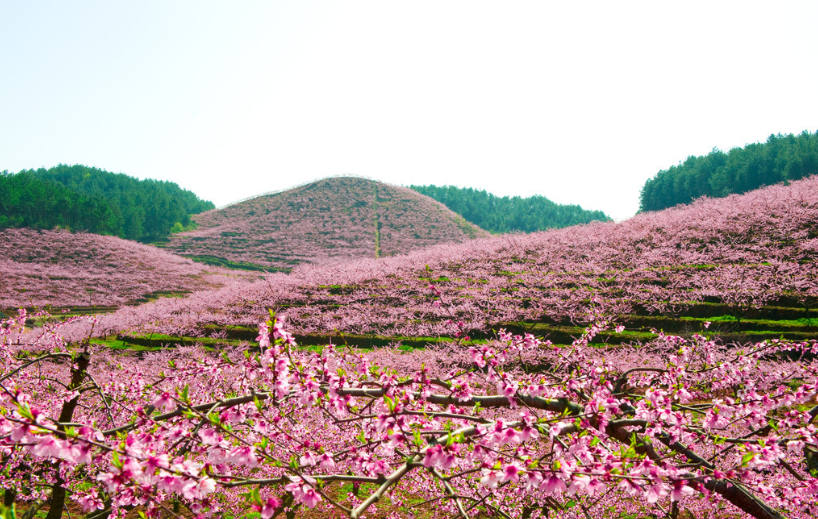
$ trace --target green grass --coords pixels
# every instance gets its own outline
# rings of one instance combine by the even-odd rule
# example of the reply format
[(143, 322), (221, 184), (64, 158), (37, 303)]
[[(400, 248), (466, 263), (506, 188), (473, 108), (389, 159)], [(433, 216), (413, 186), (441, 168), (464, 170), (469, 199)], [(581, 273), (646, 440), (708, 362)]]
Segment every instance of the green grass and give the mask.
[[(184, 257), (203, 264), (238, 270), (273, 272), (281, 272), (288, 273), (293, 269), (260, 265), (247, 262), (237, 262), (216, 256), (204, 255), (181, 255)], [(297, 264), (297, 261), (290, 260), (286, 260), (286, 263)]]

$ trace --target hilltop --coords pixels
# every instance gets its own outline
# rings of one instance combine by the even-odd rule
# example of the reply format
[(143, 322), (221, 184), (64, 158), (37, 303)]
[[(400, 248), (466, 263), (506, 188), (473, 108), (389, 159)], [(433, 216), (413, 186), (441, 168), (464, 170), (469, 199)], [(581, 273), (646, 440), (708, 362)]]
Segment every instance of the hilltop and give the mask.
[(411, 188), (440, 202), (472, 223), (495, 234), (514, 232), (524, 232), (528, 233), (556, 228), (561, 228), (598, 221), (611, 221), (609, 217), (601, 211), (586, 210), (579, 206), (558, 204), (542, 196), (536, 195), (529, 197), (500, 197), (480, 190), (450, 186), (439, 187), (434, 185), (422, 186), (411, 185)]
[(164, 247), (179, 254), (199, 260), (232, 267), (287, 271), (301, 263), (321, 263), (353, 258), (371, 258), (401, 254), (443, 243), (461, 243), (473, 238), (489, 236), (487, 232), (468, 222), (438, 202), (408, 189), (356, 177), (337, 177), (322, 180), (280, 193), (264, 195), (223, 208), (202, 213), (192, 218), (198, 226), (196, 230), (172, 235)]

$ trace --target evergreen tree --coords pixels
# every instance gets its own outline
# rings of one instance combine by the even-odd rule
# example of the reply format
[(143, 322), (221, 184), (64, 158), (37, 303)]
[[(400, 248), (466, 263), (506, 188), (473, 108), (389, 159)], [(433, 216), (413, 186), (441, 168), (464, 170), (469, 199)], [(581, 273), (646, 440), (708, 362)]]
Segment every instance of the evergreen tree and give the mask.
[(139, 180), (129, 176), (80, 165), (59, 165), (51, 169), (25, 170), (13, 175), (7, 171), (0, 173), (0, 227), (66, 228), (102, 234), (113, 234), (127, 239), (148, 241), (166, 238), (177, 222), (183, 228), (191, 224), (190, 216), (213, 208), (213, 203), (199, 199), (196, 195), (172, 182), (152, 180)]
[(553, 228), (560, 228), (595, 221), (608, 221), (611, 219), (600, 211), (587, 211), (576, 205), (559, 205), (542, 196), (536, 195), (528, 198), (516, 197), (499, 197), (489, 193), (471, 188), (461, 188), (453, 186), (409, 186), (413, 189), (442, 203), (468, 221), (492, 233), (504, 233), (516, 231), (531, 232)]
[(645, 183), (640, 193), (640, 211), (654, 211), (689, 202), (702, 196), (722, 197), (735, 193), (743, 193), (763, 186), (800, 179), (818, 173), (818, 130), (814, 133), (805, 131), (799, 135), (770, 135), (766, 142), (750, 144), (742, 148), (735, 148), (726, 153), (715, 148), (708, 155), (699, 157), (690, 156), (682, 163), (659, 172)]

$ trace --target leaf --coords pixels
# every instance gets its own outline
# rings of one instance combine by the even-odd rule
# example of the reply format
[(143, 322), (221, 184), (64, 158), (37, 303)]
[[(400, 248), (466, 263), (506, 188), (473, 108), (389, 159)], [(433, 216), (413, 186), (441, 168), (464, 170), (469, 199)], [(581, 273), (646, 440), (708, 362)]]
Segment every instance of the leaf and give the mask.
[(113, 450), (112, 455), (112, 464), (117, 468), (121, 470), (123, 468), (124, 464), (120, 461), (118, 452)]
[(756, 456), (756, 453), (752, 452), (746, 452), (742, 457), (742, 461), (741, 465), (742, 467), (747, 466), (750, 461)]
[(186, 384), (181, 390), (177, 388), (177, 393), (180, 399), (184, 402), (188, 403), (189, 401), (189, 385)]
[(34, 421), (35, 419), (31, 411), (29, 406), (26, 404), (18, 403), (17, 407), (19, 414), (30, 421)]
[(394, 400), (388, 396), (384, 395), (384, 401), (387, 406), (388, 410), (389, 408), (390, 413), (394, 413), (395, 409), (396, 409), (396, 405)]

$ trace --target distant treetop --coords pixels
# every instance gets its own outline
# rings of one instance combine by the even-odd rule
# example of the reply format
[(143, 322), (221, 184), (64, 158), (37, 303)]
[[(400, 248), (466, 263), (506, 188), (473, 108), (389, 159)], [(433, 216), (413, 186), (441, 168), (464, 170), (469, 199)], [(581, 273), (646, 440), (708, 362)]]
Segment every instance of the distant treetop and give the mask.
[(818, 173), (818, 132), (803, 131), (800, 135), (770, 135), (766, 143), (747, 144), (744, 148), (733, 148), (727, 153), (715, 148), (708, 155), (698, 157), (690, 156), (683, 163), (658, 172), (653, 178), (647, 180), (641, 191), (640, 211), (654, 211), (686, 203), (703, 196), (722, 197), (736, 193), (743, 193), (768, 185), (800, 179)]
[(0, 228), (25, 227), (48, 229), (57, 227), (118, 236), (133, 240), (148, 241), (165, 239), (172, 231), (179, 231), (191, 226), (190, 216), (214, 208), (214, 204), (200, 199), (193, 193), (172, 182), (148, 179), (141, 180), (122, 174), (111, 173), (100, 169), (78, 165), (69, 166), (62, 164), (49, 169), (25, 170), (18, 173), (0, 172)]
[(439, 201), (468, 221), (494, 234), (521, 231), (526, 233), (555, 228), (560, 228), (597, 221), (611, 221), (603, 212), (586, 210), (577, 205), (559, 205), (542, 196), (536, 195), (526, 198), (518, 197), (499, 197), (489, 193), (471, 188), (461, 188), (453, 186), (421, 186), (411, 185), (411, 189)]

